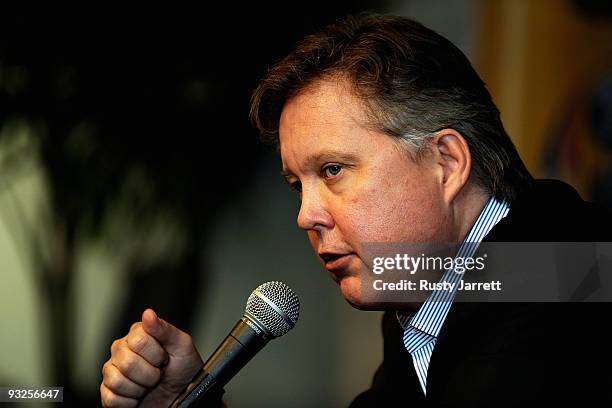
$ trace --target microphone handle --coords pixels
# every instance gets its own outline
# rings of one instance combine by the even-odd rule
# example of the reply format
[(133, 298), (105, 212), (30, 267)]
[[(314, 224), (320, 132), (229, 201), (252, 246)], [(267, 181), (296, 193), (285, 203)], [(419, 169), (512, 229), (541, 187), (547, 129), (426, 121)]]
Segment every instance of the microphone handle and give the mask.
[(208, 372), (201, 368), (199, 372), (194, 376), (189, 384), (176, 398), (169, 407), (174, 408), (201, 407), (207, 407), (216, 408), (221, 406), (221, 398), (224, 390)]
[(168, 408), (185, 408), (198, 406), (203, 407), (216, 407), (220, 405), (220, 399), (224, 391), (223, 387), (271, 340), (247, 316), (243, 316), (236, 324), (228, 335), (206, 362), (198, 373), (192, 378), (190, 382), (179, 394)]

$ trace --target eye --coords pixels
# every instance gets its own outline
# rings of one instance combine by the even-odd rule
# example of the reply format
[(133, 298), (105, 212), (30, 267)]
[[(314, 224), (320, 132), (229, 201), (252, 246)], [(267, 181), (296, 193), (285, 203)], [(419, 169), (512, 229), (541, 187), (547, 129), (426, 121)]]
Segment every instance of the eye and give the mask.
[(342, 170), (342, 166), (337, 164), (330, 164), (332, 165), (325, 166), (323, 169), (323, 174), (325, 178), (331, 178), (337, 176)]
[(297, 181), (290, 183), (290, 187), (295, 191), (301, 193), (302, 191), (302, 185), (300, 181)]

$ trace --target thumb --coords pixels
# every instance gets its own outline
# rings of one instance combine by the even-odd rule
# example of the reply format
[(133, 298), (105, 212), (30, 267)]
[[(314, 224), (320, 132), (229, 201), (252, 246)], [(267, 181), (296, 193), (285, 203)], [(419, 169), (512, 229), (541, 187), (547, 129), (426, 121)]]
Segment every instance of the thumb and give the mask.
[(171, 324), (160, 318), (156, 314), (152, 309), (147, 309), (143, 312), (142, 319), (142, 325), (145, 332), (154, 337), (167, 352), (171, 355), (179, 355), (188, 353), (192, 351), (193, 347), (191, 336), (177, 328)]

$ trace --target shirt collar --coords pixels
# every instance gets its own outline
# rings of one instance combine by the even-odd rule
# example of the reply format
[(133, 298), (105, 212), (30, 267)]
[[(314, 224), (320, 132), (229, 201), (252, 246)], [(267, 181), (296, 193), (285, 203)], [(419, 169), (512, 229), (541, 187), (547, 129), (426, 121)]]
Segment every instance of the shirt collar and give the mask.
[[(503, 219), (508, 213), (510, 208), (506, 201), (499, 201), (492, 196), (487, 202), (470, 230), (466, 236), (459, 249), (458, 253), (466, 251), (471, 252), (470, 257), (476, 250), (478, 245), (497, 223)], [(428, 308), (432, 307), (429, 301), (436, 296), (438, 291), (434, 291), (419, 309), (416, 314), (412, 316), (406, 312), (397, 310), (396, 315), (400, 325), (405, 331), (411, 325), (415, 326), (426, 333), (436, 337), (443, 323), (444, 319), (439, 319), (439, 324), (427, 327), (419, 323)], [(447, 303), (445, 313), (448, 313), (448, 309), (454, 298), (454, 292)], [(443, 302), (438, 302), (439, 306), (444, 308)]]

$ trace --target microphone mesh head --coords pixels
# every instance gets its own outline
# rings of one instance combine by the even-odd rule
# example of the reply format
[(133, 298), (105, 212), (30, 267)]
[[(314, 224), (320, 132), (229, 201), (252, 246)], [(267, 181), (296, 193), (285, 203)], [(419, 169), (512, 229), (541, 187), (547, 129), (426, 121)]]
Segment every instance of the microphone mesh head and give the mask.
[(255, 289), (248, 298), (246, 306), (246, 312), (254, 318), (270, 332), (273, 337), (279, 337), (291, 330), (297, 321), (299, 316), (299, 300), (297, 296), (287, 285), (282, 282), (276, 281), (270, 281), (262, 284)]

